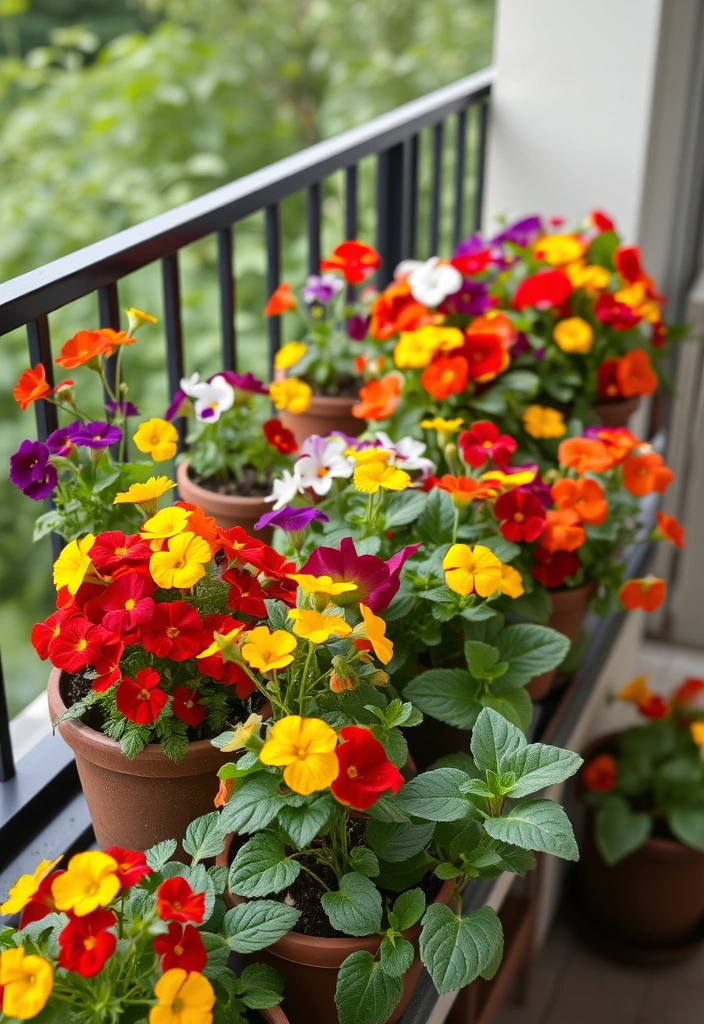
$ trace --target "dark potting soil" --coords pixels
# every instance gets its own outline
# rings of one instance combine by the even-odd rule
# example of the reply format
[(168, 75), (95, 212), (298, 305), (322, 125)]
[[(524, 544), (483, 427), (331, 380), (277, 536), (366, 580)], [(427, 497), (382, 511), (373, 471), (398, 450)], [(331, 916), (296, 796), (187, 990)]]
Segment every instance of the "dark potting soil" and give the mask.
[(352, 398), (357, 399), (360, 385), (359, 379), (349, 374), (345, 374), (340, 376), (336, 382), (331, 384), (322, 386), (318, 383), (305, 377), (301, 378), (308, 383), (312, 388), (315, 395), (322, 397), (341, 398)]
[(198, 485), (206, 489), (225, 496), (244, 497), (265, 497), (271, 492), (271, 484), (268, 479), (263, 483), (257, 480), (257, 471), (252, 467), (245, 467), (243, 471), (244, 479), (241, 483), (231, 476), (226, 480), (221, 480), (214, 477), (205, 479), (199, 480)]

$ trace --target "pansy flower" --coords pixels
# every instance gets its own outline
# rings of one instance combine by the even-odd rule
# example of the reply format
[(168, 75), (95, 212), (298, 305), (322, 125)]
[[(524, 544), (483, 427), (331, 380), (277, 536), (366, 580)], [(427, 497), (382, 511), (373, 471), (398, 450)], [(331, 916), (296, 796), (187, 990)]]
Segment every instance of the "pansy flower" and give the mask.
[(117, 710), (132, 722), (141, 725), (148, 725), (153, 724), (168, 701), (168, 694), (158, 686), (162, 678), (154, 668), (144, 668), (137, 672), (135, 678), (125, 677), (121, 680), (116, 693)]

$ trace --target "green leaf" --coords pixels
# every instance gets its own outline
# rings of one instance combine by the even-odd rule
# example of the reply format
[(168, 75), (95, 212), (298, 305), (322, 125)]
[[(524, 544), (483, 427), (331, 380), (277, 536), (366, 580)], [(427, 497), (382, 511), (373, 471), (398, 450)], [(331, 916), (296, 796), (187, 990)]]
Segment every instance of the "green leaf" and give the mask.
[(321, 898), (321, 903), (333, 927), (344, 934), (351, 936), (365, 936), (375, 933), (381, 927), (382, 907), (381, 895), (374, 884), (366, 877), (356, 872), (349, 872), (341, 877), (339, 891), (325, 892)]
[(419, 491), (408, 491), (394, 497), (393, 502), (389, 502), (384, 519), (385, 530), (394, 529), (415, 522), (421, 515), (426, 504), (426, 494)]
[(546, 852), (567, 860), (578, 860), (579, 853), (570, 822), (563, 808), (550, 800), (538, 799), (517, 804), (503, 816), (495, 818), (487, 818), (483, 823), (488, 834), (494, 838), (526, 850)]
[(285, 805), (278, 810), (278, 821), (285, 830), (296, 849), (305, 849), (328, 823), (337, 806), (336, 801), (328, 794), (324, 794), (315, 799), (310, 803), (297, 807)]
[(614, 269), (614, 256), (619, 244), (619, 239), (616, 233), (612, 231), (605, 231), (597, 235), (590, 244), (587, 251), (587, 259), (590, 264), (597, 264), (613, 271)]
[(490, 770), (500, 775), (504, 771), (504, 767), (518, 750), (527, 745), (525, 737), (521, 731), (496, 711), (486, 707), (481, 711), (472, 733), (471, 751), (477, 766), (483, 770)]
[(402, 862), (425, 850), (433, 835), (435, 827), (434, 823), (413, 824), (402, 822), (387, 822), (371, 820), (366, 825), (366, 838), (379, 857), (389, 863)]
[(490, 907), (483, 907), (460, 919), (449, 907), (434, 903), (428, 909), (424, 917), (420, 941), (421, 958), (429, 972), (439, 994), (443, 995), (464, 987), (493, 968), (503, 949), (503, 937), (501, 924), (495, 912)]
[(489, 692), (481, 696), (481, 705), (492, 709), (524, 732), (528, 730), (533, 717), (533, 706), (528, 692), (523, 688), (510, 689), (503, 693), (497, 694)]
[(569, 639), (557, 631), (544, 626), (534, 624), (522, 623), (506, 627), (498, 636), (497, 643), (500, 653), (500, 661), (509, 663), (509, 668), (502, 678), (501, 683), (502, 687), (525, 685), (534, 678), (558, 666), (567, 654), (570, 646)]
[(479, 641), (467, 641), (464, 646), (465, 656), (470, 673), (478, 680), (483, 680), (487, 678), (492, 678), (490, 671), (496, 664), (500, 653), (497, 648)]
[(236, 907), (226, 913), (222, 923), (223, 932), (230, 948), (236, 952), (243, 954), (252, 953), (271, 945), (293, 928), (300, 916), (300, 911), (275, 901), (265, 900), (256, 900)]
[(667, 816), (667, 823), (670, 830), (677, 839), (685, 845), (700, 852), (704, 852), (704, 808), (698, 807), (677, 807), (670, 810)]
[(412, 966), (415, 956), (413, 944), (399, 936), (392, 938), (387, 936), (383, 939), (380, 949), (380, 963), (385, 973), (390, 977), (401, 978)]
[(259, 772), (244, 778), (229, 800), (222, 812), (222, 827), (227, 832), (243, 833), (260, 831), (271, 823), (283, 805), (283, 801), (279, 793), (279, 785), (276, 776), (268, 772)]
[(176, 840), (170, 839), (159, 843), (147, 850), (145, 855), (148, 866), (155, 872), (161, 872), (166, 863), (172, 858), (176, 851), (177, 845)]
[(283, 996), (284, 984), (284, 977), (271, 966), (260, 963), (255, 963), (247, 966), (242, 972), (240, 979), (244, 989), (239, 996), (249, 1009), (269, 1009), (279, 1004)]
[(399, 790), (394, 799), (397, 804), (411, 815), (433, 821), (454, 821), (468, 816), (471, 810), (469, 802), (461, 791), (460, 786), (466, 779), (465, 774), (457, 769), (449, 768), (442, 768), (425, 772), (408, 782)]
[(225, 834), (222, 829), (220, 812), (215, 811), (197, 818), (189, 824), (183, 843), (183, 848), (196, 862), (209, 857), (214, 857), (222, 853), (225, 847)]
[(402, 893), (394, 902), (393, 913), (398, 921), (397, 930), (403, 931), (412, 927), (424, 914), (426, 907), (426, 896), (420, 888), (413, 888)]
[(480, 545), (486, 547), (496, 555), (499, 560), (505, 563), (510, 563), (519, 556), (521, 552), (521, 548), (516, 544), (507, 540), (502, 536), (492, 536), (490, 537), (483, 537), (479, 542)]
[(301, 868), (298, 862), (287, 857), (284, 845), (273, 832), (263, 832), (254, 836), (241, 847), (231, 865), (229, 875), (229, 887), (233, 893), (249, 898), (259, 897), (279, 892), (293, 883), (300, 873)]
[(403, 983), (401, 977), (392, 977), (384, 971), (381, 962), (376, 961), (370, 952), (361, 950), (351, 954), (342, 964), (338, 974), (335, 999), (338, 1012), (339, 1024), (385, 1024), (400, 1000), (403, 990)]
[(356, 872), (370, 878), (374, 878), (379, 872), (379, 863), (377, 855), (370, 849), (364, 846), (356, 846), (350, 852), (350, 866)]
[(525, 797), (544, 788), (564, 781), (575, 774), (583, 762), (578, 754), (551, 745), (535, 743), (518, 749), (512, 759), (506, 760), (503, 771), (516, 773), (516, 783), (505, 794), (514, 799)]
[(625, 799), (617, 794), (610, 794), (608, 799), (595, 813), (595, 841), (598, 849), (607, 864), (614, 865), (641, 847), (649, 837), (652, 827), (652, 818), (646, 813), (632, 811)]
[(454, 508), (450, 495), (440, 489), (436, 488), (429, 492), (425, 505), (418, 518), (414, 532), (419, 540), (429, 545), (434, 549), (441, 545), (450, 543), (452, 539), (452, 531), (455, 517)]
[(418, 676), (404, 687), (404, 695), (425, 713), (441, 721), (466, 729), (472, 728), (481, 709), (476, 697), (477, 686), (466, 671), (461, 669), (431, 669)]
[(424, 851), (402, 862), (388, 863), (380, 859), (380, 872), (374, 879), (376, 886), (380, 889), (388, 889), (394, 892), (403, 893), (408, 889), (419, 884), (423, 877), (436, 866), (437, 860)]
[(434, 871), (435, 875), (442, 880), (447, 880), (459, 877), (463, 873), (464, 869), (457, 866), (449, 862), (441, 862), (436, 867)]
[(535, 623), (546, 624), (550, 617), (552, 606), (548, 592), (543, 586), (536, 586), (532, 592), (523, 594), (514, 599), (505, 599), (509, 604), (510, 612), (517, 617), (527, 619)]

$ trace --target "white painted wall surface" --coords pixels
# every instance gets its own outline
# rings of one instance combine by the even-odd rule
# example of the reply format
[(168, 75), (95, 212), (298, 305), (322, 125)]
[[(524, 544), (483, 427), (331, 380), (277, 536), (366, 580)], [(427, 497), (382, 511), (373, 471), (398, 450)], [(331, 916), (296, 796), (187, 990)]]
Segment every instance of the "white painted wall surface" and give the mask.
[(497, 0), (494, 61), (498, 74), (492, 98), (485, 229), (492, 229), (494, 215), (505, 214), (512, 218), (534, 212), (564, 216), (575, 223), (590, 209), (599, 207), (613, 214), (623, 235), (632, 241), (637, 239), (646, 166), (662, 0)]

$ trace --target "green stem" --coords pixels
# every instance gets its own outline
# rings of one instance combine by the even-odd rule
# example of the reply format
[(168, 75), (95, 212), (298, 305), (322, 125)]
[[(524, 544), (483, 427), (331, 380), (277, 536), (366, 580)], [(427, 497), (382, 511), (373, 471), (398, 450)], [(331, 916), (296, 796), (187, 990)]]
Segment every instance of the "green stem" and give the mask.
[(457, 541), (457, 536), (459, 524), (460, 513), (460, 509), (456, 505), (454, 512), (454, 518), (452, 536), (452, 542), (454, 545)]
[(311, 877), (327, 892), (331, 891), (330, 887), (314, 872), (305, 865), (301, 863), (300, 864), (301, 869)]
[(299, 694), (299, 714), (303, 716), (303, 709), (306, 692), (306, 686), (311, 663), (315, 647), (312, 641), (309, 641), (308, 650), (301, 678)]

